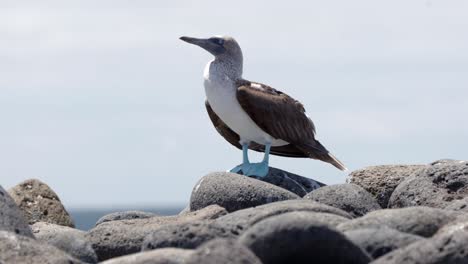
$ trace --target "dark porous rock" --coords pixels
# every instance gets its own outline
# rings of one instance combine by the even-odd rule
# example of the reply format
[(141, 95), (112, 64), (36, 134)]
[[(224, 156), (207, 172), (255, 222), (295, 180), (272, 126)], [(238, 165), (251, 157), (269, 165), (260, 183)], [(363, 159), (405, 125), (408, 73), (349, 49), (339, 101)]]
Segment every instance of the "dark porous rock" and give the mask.
[(408, 245), (408, 246), (398, 249), (383, 256), (371, 263), (376, 264), (412, 264), (416, 263), (421, 264), (464, 264), (468, 263), (468, 252), (467, 248), (468, 242), (468, 224), (460, 224), (457, 226), (452, 226), (452, 228), (445, 228), (436, 233), (434, 236), (428, 239), (424, 239)]
[(305, 212), (291, 212), (269, 218), (257, 223), (249, 229), (239, 238), (239, 242), (251, 249), (264, 264), (283, 263), (304, 263), (304, 259), (314, 263), (368, 263), (371, 259), (361, 248), (353, 243), (342, 234), (332, 227), (322, 222), (315, 219), (313, 213)]
[(373, 166), (354, 171), (349, 176), (349, 182), (360, 186), (374, 196), (379, 204), (383, 208), (387, 208), (388, 202), (392, 193), (401, 181), (418, 171), (426, 167), (428, 165), (383, 165), (379, 166)]
[(97, 263), (98, 260), (96, 254), (93, 249), (90, 242), (85, 238), (85, 232), (83, 231), (68, 227), (49, 223), (41, 222), (36, 222), (32, 227), (33, 232), (37, 240), (45, 242), (58, 248), (66, 252), (70, 255), (84, 262), (89, 263)]
[(31, 225), (37, 222), (47, 222), (65, 226), (74, 227), (72, 219), (65, 209), (56, 193), (46, 184), (36, 179), (29, 179), (19, 184), (8, 190), (9, 193), (15, 202), (23, 211), (30, 225)]
[(349, 220), (351, 217), (348, 213), (343, 210), (309, 200), (290, 200), (277, 202), (264, 205), (253, 208), (250, 208), (237, 211), (216, 219), (215, 222), (236, 234), (240, 234), (250, 227), (258, 222), (270, 217), (290, 212), (298, 211), (311, 212), (317, 213), (316, 217), (328, 221), (332, 225), (337, 225)]
[(358, 229), (345, 232), (346, 237), (354, 243), (367, 251), (367, 253), (375, 259), (388, 253), (396, 249), (403, 247), (420, 240), (425, 239), (419, 236), (405, 233), (386, 227), (380, 228), (370, 228)]
[(408, 233), (425, 237), (430, 237), (442, 226), (456, 219), (458, 213), (451, 211), (427, 207), (407, 207), (409, 208), (395, 209), (384, 209), (371, 212), (364, 216), (338, 225), (338, 229), (344, 232), (357, 229), (368, 228), (379, 228), (384, 226), (395, 229), (401, 232)]
[(0, 230), (13, 232), (19, 235), (27, 236), (29, 237), (33, 237), (32, 232), (27, 222), (24, 217), (23, 213), (10, 196), (3, 188), (4, 187), (0, 186)]
[(222, 264), (262, 264), (258, 257), (253, 254), (248, 248), (237, 242), (233, 240), (227, 239), (214, 239), (199, 247), (188, 259), (187, 264)]
[[(193, 250), (182, 249), (174, 248), (166, 248), (162, 249), (154, 250), (137, 253), (115, 258), (102, 262), (100, 264), (184, 264), (187, 262), (193, 251)], [(197, 264), (202, 264), (201, 262)]]
[(215, 238), (233, 238), (237, 236), (223, 227), (209, 220), (197, 221), (187, 223), (172, 224), (161, 226), (146, 237), (143, 243), (142, 250), (149, 250), (170, 247), (189, 249), (193, 249), (206, 242)]
[(229, 212), (273, 202), (301, 198), (293, 193), (284, 189), (268, 183), (238, 174), (226, 172), (215, 172), (205, 176), (197, 183), (192, 192), (190, 200), (190, 206), (191, 210), (198, 210), (207, 206), (215, 204), (223, 207)]
[(446, 210), (450, 210), (464, 212), (468, 213), (468, 197), (466, 197), (460, 200), (455, 200), (449, 203), (445, 208)]
[(128, 254), (139, 252), (141, 249), (143, 241), (147, 235), (151, 234), (152, 231), (164, 225), (186, 222), (192, 222), (198, 220), (207, 220), (217, 218), (227, 213), (225, 209), (217, 205), (213, 205), (200, 210), (183, 215), (169, 216), (159, 216), (141, 219), (119, 220), (115, 221), (105, 222), (91, 229), (86, 235), (87, 239), (92, 243), (93, 248), (98, 256), (99, 261)]
[(297, 175), (277, 168), (269, 167), (269, 173), (264, 177), (252, 177), (254, 178), (277, 186), (290, 191), (296, 194), (301, 197), (305, 196), (307, 193), (326, 185), (323, 183), (319, 182), (312, 179)]
[(124, 212), (117, 212), (106, 215), (102, 217), (96, 222), (96, 226), (105, 222), (113, 221), (118, 220), (139, 219), (147, 218), (157, 216), (156, 214), (148, 212), (138, 211), (126, 211)]
[(399, 208), (418, 205), (439, 208), (444, 208), (448, 206), (451, 201), (462, 199), (468, 196), (468, 162), (443, 163), (438, 165), (430, 166), (409, 177), (400, 183), (391, 196), (389, 203), (389, 207), (394, 208)]
[(0, 263), (16, 263), (30, 263), (53, 264), (74, 264), (83, 263), (57, 248), (53, 246), (25, 236), (18, 235), (14, 233), (6, 231), (0, 231)]
[(332, 207), (339, 208), (349, 213), (354, 217), (360, 217), (372, 211), (381, 209), (380, 205), (376, 201), (371, 194), (370, 194), (360, 186), (353, 184), (337, 184), (320, 188), (309, 193), (303, 198), (332, 206)]

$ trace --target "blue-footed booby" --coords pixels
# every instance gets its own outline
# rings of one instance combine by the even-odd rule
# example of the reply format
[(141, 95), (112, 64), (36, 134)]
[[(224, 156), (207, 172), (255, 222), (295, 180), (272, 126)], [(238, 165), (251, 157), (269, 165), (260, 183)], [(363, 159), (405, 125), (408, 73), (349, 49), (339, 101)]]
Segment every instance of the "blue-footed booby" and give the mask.
[[(261, 83), (249, 81), (242, 78), (243, 64), (243, 57), (241, 48), (234, 38), (226, 36), (218, 36), (204, 39), (183, 36), (180, 40), (199, 46), (213, 55), (214, 59), (207, 64), (204, 71), (204, 84), (206, 96), (205, 105), (209, 116), (217, 131), (230, 143), (243, 151), (243, 163), (230, 171), (246, 175), (263, 177), (268, 174), (269, 166), (269, 154), (288, 157), (317, 159), (331, 164), (341, 170), (346, 170), (345, 165), (336, 158), (315, 138), (316, 130), (313, 122), (306, 114), (303, 105), (298, 101), (280, 91)], [(263, 161), (259, 163), (250, 163), (248, 156), (248, 149), (265, 153)]]

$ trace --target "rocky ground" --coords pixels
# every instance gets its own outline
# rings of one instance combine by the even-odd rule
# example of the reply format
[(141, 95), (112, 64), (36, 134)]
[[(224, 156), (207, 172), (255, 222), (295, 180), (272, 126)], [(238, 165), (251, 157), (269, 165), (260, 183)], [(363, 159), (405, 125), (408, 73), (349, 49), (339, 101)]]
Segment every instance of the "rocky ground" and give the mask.
[(165, 263), (169, 264), (192, 263), (200, 264), (205, 263), (376, 263), (468, 263), (468, 161), (440, 160), (427, 165), (393, 165), (369, 167), (350, 173), (348, 183), (328, 186), (316, 181), (276, 169), (262, 180), (224, 172), (212, 173), (201, 178), (193, 189), (189, 206), (178, 215), (160, 216), (140, 211), (118, 212), (105, 216), (97, 222), (95, 227), (87, 232), (75, 229), (73, 221), (52, 189), (38, 180), (28, 180), (6, 191), (0, 185), (0, 263), (103, 263), (112, 264), (141, 263)]

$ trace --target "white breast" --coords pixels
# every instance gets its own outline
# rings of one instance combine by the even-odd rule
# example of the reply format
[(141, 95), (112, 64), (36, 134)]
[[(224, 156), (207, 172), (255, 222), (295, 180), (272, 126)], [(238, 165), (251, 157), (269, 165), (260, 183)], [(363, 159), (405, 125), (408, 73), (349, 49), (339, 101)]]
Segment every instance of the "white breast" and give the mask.
[(210, 69), (211, 63), (208, 63), (205, 69), (204, 76), (204, 84), (206, 96), (209, 103), (213, 110), (221, 119), (225, 123), (235, 132), (240, 136), (242, 142), (247, 142), (252, 141), (263, 145), (270, 143), (274, 146), (279, 146), (288, 144), (286, 141), (275, 139), (261, 129), (247, 114), (242, 108), (238, 102), (236, 96), (237, 88), (234, 81), (230, 79), (227, 75), (219, 74), (219, 71)]

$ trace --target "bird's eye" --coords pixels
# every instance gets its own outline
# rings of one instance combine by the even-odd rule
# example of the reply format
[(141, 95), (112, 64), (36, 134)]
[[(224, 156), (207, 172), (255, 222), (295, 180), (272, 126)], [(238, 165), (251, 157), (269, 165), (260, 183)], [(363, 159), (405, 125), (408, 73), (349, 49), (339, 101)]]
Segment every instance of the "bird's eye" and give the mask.
[(217, 44), (220, 45), (224, 45), (224, 40), (220, 38), (213, 38), (212, 41)]

